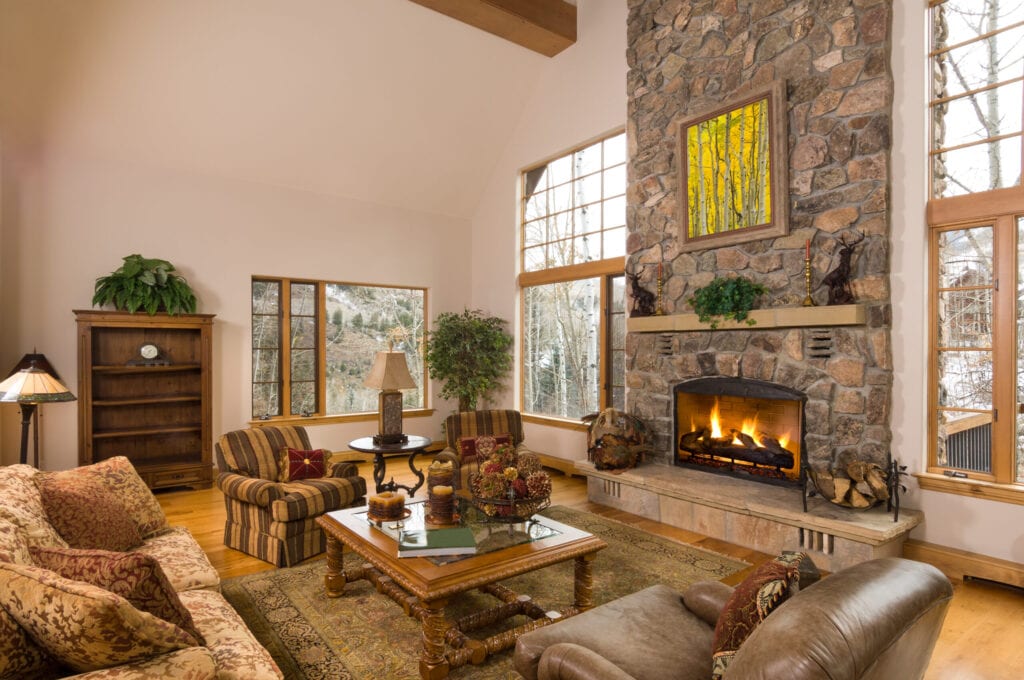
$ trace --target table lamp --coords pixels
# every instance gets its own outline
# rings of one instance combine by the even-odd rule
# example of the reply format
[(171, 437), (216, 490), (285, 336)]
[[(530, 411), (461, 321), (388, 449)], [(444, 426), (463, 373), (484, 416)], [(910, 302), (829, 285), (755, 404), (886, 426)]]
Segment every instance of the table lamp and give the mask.
[[(0, 402), (18, 403), (21, 407), (22, 419), (22, 426), (20, 450), (20, 464), (27, 464), (27, 447), (29, 426), (35, 413), (37, 405), (42, 403), (74, 401), (76, 397), (70, 392), (42, 353), (29, 353), (24, 356), (0, 385)], [(34, 441), (34, 462), (37, 467), (39, 463), (38, 440), (38, 421), (37, 419)]]
[(417, 386), (408, 369), (405, 352), (388, 350), (377, 352), (370, 372), (363, 385), (379, 390), (378, 434), (372, 438), (375, 445), (388, 445), (406, 443), (409, 438), (402, 433), (403, 396), (400, 390), (413, 388)]

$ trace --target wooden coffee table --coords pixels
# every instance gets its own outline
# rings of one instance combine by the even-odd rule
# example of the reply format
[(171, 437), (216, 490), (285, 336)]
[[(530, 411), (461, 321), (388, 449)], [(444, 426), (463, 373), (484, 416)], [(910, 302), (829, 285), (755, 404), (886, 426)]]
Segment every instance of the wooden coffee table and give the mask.
[[(395, 523), (372, 524), (364, 507), (329, 512), (317, 519), (327, 536), (327, 570), (325, 584), (328, 597), (341, 597), (347, 582), (365, 578), (403, 607), (406, 614), (422, 621), (423, 643), (419, 666), (421, 678), (435, 680), (446, 677), (451, 669), (468, 663), (481, 664), (488, 655), (512, 647), (519, 635), (593, 607), (591, 560), (607, 543), (593, 535), (536, 514), (530, 523), (513, 525), (510, 531), (505, 525), (486, 525), (473, 508), (463, 511), (463, 518), (478, 538), (478, 549), (485, 550), (489, 544), (497, 544), (497, 549), (462, 558), (398, 558)], [(574, 603), (560, 612), (547, 612), (527, 596), (518, 594), (497, 582), (568, 560), (574, 560)], [(445, 607), (454, 595), (478, 588), (500, 599), (502, 605), (452, 621), (445, 616)], [(465, 633), (518, 614), (528, 615), (532, 620), (513, 629), (479, 640), (469, 638)], [(412, 516), (403, 521), (407, 528), (423, 527), (423, 502), (407, 504)], [(347, 571), (343, 566), (343, 552), (347, 547), (357, 553), (369, 563)], [(480, 536), (491, 536), (482, 542)]]

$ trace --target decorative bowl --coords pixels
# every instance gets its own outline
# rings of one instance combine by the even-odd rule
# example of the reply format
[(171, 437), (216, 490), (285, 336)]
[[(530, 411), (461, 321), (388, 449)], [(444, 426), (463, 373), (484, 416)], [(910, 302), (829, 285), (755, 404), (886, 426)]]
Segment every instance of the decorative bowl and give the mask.
[(472, 495), (471, 500), (472, 504), (492, 521), (513, 523), (526, 521), (534, 514), (550, 506), (550, 496), (531, 498), (485, 498)]

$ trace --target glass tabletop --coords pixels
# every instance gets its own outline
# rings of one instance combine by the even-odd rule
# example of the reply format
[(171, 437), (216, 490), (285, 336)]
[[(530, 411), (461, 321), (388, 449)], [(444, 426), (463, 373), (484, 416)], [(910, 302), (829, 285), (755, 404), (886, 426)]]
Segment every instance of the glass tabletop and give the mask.
[[(559, 535), (560, 531), (546, 524), (542, 515), (535, 515), (523, 522), (494, 522), (465, 498), (457, 496), (459, 521), (458, 526), (465, 526), (472, 530), (477, 547), (476, 556), (510, 547)], [(397, 521), (379, 521), (369, 518), (366, 511), (354, 513), (355, 517), (362, 517), (368, 524), (389, 536), (397, 542), (401, 531), (444, 528), (426, 522), (426, 513), (427, 503), (421, 500), (406, 503), (405, 507), (409, 513), (404, 519)], [(468, 556), (432, 556), (423, 558), (439, 565), (449, 563), (462, 559)]]

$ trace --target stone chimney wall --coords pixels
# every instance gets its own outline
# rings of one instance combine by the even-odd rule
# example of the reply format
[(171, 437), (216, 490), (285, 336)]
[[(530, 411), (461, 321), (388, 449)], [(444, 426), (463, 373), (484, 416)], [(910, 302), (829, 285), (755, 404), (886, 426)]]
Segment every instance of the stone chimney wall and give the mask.
[[(627, 271), (640, 273), (643, 286), (654, 293), (660, 264), (663, 274), (662, 305), (666, 315), (692, 312), (687, 298), (718, 275), (742, 275), (769, 288), (761, 307), (798, 307), (805, 296), (804, 246), (811, 239), (813, 296), (818, 305), (826, 305), (829, 291), (819, 283), (837, 264), (841, 238), (865, 237), (855, 249), (851, 279), (856, 302), (866, 307), (866, 324), (850, 326), (651, 333), (627, 333), (627, 409), (645, 419), (656, 433), (658, 462), (673, 463), (671, 386), (682, 380), (709, 375), (745, 376), (775, 382), (807, 392), (807, 457), (813, 467), (828, 468), (853, 457), (885, 464), (889, 454), (892, 375), (889, 308), (890, 154), (892, 131), (891, 0), (629, 0), (627, 62), (629, 165)], [(778, 78), (786, 82), (789, 174), (789, 235), (685, 253), (679, 251), (680, 205), (677, 128), (679, 121), (702, 114)]]

